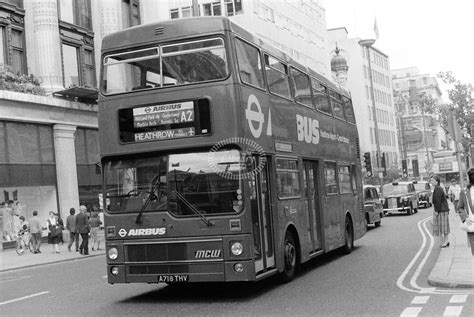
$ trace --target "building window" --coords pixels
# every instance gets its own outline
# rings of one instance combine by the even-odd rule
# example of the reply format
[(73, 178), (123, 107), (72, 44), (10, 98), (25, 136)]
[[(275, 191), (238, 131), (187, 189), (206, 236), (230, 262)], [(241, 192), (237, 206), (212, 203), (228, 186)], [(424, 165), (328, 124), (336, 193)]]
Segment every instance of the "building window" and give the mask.
[(139, 3), (139, 0), (122, 0), (122, 24), (123, 28), (126, 28), (138, 25), (140, 24)]
[(179, 18), (179, 9), (171, 9), (170, 12), (170, 19), (175, 19)]
[(59, 6), (60, 22), (59, 22), (61, 42), (63, 79), (63, 84), (65, 88), (75, 87), (73, 86), (96, 88), (96, 82), (94, 57), (94, 35), (92, 32), (90, 0), (59, 0)]
[(225, 0), (226, 11), (226, 15), (229, 16), (233, 16), (242, 11), (242, 5), (241, 0)]
[(90, 4), (90, 0), (59, 0), (58, 4), (59, 6), (59, 10), (60, 20), (67, 23), (76, 25), (84, 28), (90, 30), (92, 29), (91, 17)]
[(65, 44), (63, 44), (62, 47), (63, 60), (64, 82), (64, 86), (67, 88), (73, 86), (80, 86), (79, 75), (78, 54), (79, 49), (77, 47)]
[[(0, 5), (0, 68), (3, 68), (7, 64), (13, 73), (22, 74), (27, 74), (27, 69), (25, 45), (24, 32), (24, 17), (23, 12), (11, 12), (11, 8), (7, 11), (2, 10), (2, 5)], [(7, 2), (20, 8), (22, 7), (22, 1), (9, 1)]]
[(6, 50), (7, 46), (5, 33), (6, 29), (5, 27), (1, 26), (0, 27), (0, 69), (2, 69), (7, 62), (6, 55), (7, 57)]

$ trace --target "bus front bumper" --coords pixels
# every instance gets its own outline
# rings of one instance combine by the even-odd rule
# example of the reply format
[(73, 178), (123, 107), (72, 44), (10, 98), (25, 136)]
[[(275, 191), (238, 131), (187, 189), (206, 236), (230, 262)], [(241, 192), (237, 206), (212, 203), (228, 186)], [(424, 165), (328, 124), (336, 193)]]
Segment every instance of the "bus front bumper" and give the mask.
[[(255, 275), (254, 266), (252, 261), (248, 261), (207, 262), (191, 263), (181, 264), (156, 264), (152, 263), (144, 264), (107, 264), (108, 284), (131, 283), (169, 283), (208, 282), (241, 281), (250, 281), (255, 279)], [(240, 263), (238, 266), (243, 268), (241, 272), (236, 272), (236, 264)]]

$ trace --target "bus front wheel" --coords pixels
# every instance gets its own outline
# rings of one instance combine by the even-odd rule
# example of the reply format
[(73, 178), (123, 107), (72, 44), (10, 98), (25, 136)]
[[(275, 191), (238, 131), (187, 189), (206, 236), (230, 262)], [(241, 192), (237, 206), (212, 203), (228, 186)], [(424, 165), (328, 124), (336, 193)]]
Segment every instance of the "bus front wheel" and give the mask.
[(352, 223), (349, 217), (346, 217), (345, 224), (345, 243), (343, 249), (344, 254), (348, 254), (351, 253), (354, 247), (354, 235)]
[(296, 273), (297, 259), (297, 252), (295, 240), (292, 233), (289, 231), (287, 231), (285, 236), (284, 245), (284, 269), (281, 276), (283, 282), (287, 282), (291, 281), (294, 277)]

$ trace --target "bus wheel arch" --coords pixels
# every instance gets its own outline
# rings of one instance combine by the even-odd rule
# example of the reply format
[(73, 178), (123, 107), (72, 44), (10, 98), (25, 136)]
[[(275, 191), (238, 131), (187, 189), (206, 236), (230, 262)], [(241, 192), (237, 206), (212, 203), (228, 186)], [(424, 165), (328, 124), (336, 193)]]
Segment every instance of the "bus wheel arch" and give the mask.
[(286, 230), (283, 242), (283, 269), (280, 275), (282, 282), (286, 283), (294, 279), (298, 266), (299, 266), (301, 257), (300, 252), (300, 247), (299, 238), (296, 230), (294, 226), (290, 225)]
[(342, 249), (344, 254), (348, 254), (352, 252), (354, 248), (354, 227), (352, 219), (350, 213), (347, 213), (345, 217), (344, 232), (344, 245)]

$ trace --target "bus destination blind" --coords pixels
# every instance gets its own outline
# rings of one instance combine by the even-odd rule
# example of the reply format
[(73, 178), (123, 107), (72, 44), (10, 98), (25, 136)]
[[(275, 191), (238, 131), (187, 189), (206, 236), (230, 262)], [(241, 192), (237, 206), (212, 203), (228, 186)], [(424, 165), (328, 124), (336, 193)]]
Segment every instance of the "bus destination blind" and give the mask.
[(192, 100), (187, 102), (158, 105), (136, 108), (133, 109), (133, 122), (135, 128), (142, 128), (157, 127), (162, 125), (175, 124), (194, 121), (194, 106)]
[[(135, 133), (135, 142), (158, 140), (189, 137), (195, 136), (195, 127), (168, 128), (173, 124), (180, 124), (190, 122), (194, 122), (194, 104), (191, 100), (187, 102), (147, 106), (133, 109), (133, 120), (134, 128), (139, 129), (150, 129), (157, 128), (153, 131), (139, 132)], [(166, 125), (168, 129), (159, 128)]]

